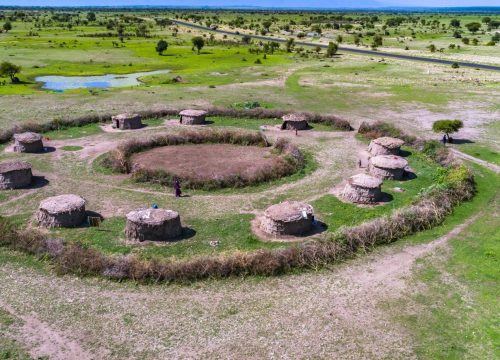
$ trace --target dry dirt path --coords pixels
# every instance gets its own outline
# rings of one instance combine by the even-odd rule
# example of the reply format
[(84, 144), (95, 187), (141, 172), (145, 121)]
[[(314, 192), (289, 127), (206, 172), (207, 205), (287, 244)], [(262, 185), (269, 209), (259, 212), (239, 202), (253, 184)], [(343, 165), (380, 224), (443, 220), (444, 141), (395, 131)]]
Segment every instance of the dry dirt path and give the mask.
[(253, 279), (236, 279), (199, 283), (193, 286), (136, 286), (110, 282), (99, 279), (79, 279), (72, 276), (57, 277), (30, 269), (6, 264), (0, 265), (0, 307), (22, 320), (24, 324), (11, 335), (28, 348), (33, 356), (49, 355), (49, 359), (129, 359), (188, 358), (192, 359), (241, 358), (331, 358), (345, 359), (415, 358), (411, 336), (393, 319), (395, 314), (383, 306), (389, 300), (395, 300), (408, 290), (407, 279), (416, 260), (446, 246), (447, 241), (458, 234), (474, 221), (473, 217), (438, 239), (426, 244), (401, 247), (396, 245), (377, 249), (375, 253), (335, 266), (334, 270), (259, 280)]
[(500, 173), (500, 166), (472, 156), (464, 153), (452, 148), (450, 148), (453, 154), (460, 158), (473, 162), (487, 168), (496, 172), (496, 173)]

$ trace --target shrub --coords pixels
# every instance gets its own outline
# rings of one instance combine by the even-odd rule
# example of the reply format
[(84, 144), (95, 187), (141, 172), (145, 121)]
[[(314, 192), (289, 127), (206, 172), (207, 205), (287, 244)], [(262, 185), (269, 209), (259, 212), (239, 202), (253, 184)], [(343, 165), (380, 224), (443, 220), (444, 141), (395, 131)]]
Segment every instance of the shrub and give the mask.
[(370, 140), (385, 136), (399, 138), (405, 141), (406, 145), (411, 145), (415, 143), (416, 137), (405, 134), (403, 131), (391, 124), (384, 122), (379, 121), (372, 124), (366, 123), (368, 122), (363, 122), (358, 129), (358, 133), (362, 135), (367, 139)]

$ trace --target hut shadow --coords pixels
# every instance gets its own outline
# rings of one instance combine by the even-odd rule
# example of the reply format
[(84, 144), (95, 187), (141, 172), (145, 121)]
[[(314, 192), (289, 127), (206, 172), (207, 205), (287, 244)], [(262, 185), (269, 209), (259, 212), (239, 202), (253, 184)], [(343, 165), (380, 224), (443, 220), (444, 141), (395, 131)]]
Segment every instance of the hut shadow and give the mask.
[(169, 240), (169, 242), (176, 242), (184, 240), (189, 239), (195, 236), (197, 232), (193, 228), (187, 227), (182, 227), (182, 231), (181, 235), (174, 239), (173, 240)]
[(205, 123), (203, 124), (207, 125), (211, 125), (215, 123), (214, 121), (210, 120), (205, 120)]
[(401, 149), (400, 148), (399, 155), (399, 156), (404, 157), (408, 157), (412, 155), (412, 152), (410, 151), (405, 150)]
[(43, 151), (39, 152), (39, 154), (51, 153), (56, 151), (56, 148), (51, 146), (44, 146)]
[(310, 231), (299, 236), (297, 237), (307, 237), (315, 235), (317, 235), (324, 232), (328, 229), (328, 225), (325, 223), (321, 221), (317, 220), (315, 220)]
[(26, 188), (29, 189), (38, 189), (43, 187), (49, 184), (49, 180), (48, 180), (43, 176), (33, 176), (32, 179), (32, 183)]
[(401, 181), (407, 181), (412, 180), (417, 178), (417, 176), (415, 172), (411, 171), (405, 171), (403, 178), (402, 177)]
[(388, 203), (392, 201), (393, 201), (394, 198), (392, 194), (384, 192), (382, 192), (381, 195), (379, 202), (380, 203)]
[(96, 227), (98, 231), (105, 231), (109, 232), (113, 230), (108, 230), (100, 229), (99, 226), (92, 225), (92, 219), (97, 219), (100, 224), (103, 220), (104, 222), (104, 218), (100, 213), (94, 212), (96, 211), (87, 210), (85, 213), (85, 221), (78, 227), (81, 228)]

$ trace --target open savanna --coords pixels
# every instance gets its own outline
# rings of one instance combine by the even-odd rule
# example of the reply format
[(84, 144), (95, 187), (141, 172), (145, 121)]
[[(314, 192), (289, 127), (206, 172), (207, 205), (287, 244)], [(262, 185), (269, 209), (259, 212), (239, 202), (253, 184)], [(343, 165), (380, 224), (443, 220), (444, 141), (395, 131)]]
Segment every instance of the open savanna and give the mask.
[[(0, 129), (28, 122), (44, 123), (54, 119), (149, 110), (217, 107), (238, 108), (257, 102), (260, 107), (338, 115), (356, 128), (363, 122), (384, 121), (423, 139), (439, 139), (443, 135), (431, 132), (434, 120), (459, 119), (465, 123), (452, 147), (491, 165), (499, 164), (500, 76), (499, 72), (351, 54), (341, 51), (330, 58), (312, 48), (286, 50), (283, 44), (271, 54), (261, 43), (171, 24), (160, 25), (158, 20), (177, 19), (233, 31), (274, 36), (350, 46), (360, 37), (360, 47), (370, 48), (376, 34), (384, 38), (379, 50), (496, 64), (499, 45), (486, 45), (497, 31), (489, 25), (499, 17), (495, 14), (407, 14), (400, 25), (388, 27), (387, 22), (400, 14), (179, 11), (98, 11), (91, 21), (87, 11), (51, 11), (26, 9), (23, 16), (1, 9), (0, 25), (11, 19), (12, 29), (0, 34), (0, 62), (7, 61), (22, 66), (18, 85), (0, 77)], [(0, 359), (47, 357), (51, 359), (264, 358), (423, 358), (498, 358), (497, 289), (499, 174), (467, 161), (476, 178), (476, 196), (458, 206), (443, 224), (339, 264), (278, 277), (247, 277), (182, 284), (137, 284), (132, 281), (115, 282), (99, 277), (57, 276), (50, 261), (0, 246)], [(131, 132), (108, 132), (99, 123), (44, 132), (46, 144), (56, 150), (42, 154), (18, 154), (10, 152), (10, 144), (0, 144), (0, 161), (23, 159), (32, 163), (35, 175), (45, 179), (33, 188), (0, 192), (0, 214), (21, 226), (35, 226), (34, 214), (41, 200), (54, 195), (75, 192), (88, 200), (87, 208), (105, 217), (99, 228), (44, 230), (51, 237), (79, 243), (108, 255), (137, 255), (142, 259), (183, 260), (202, 255), (221, 255), (290, 247), (288, 243), (262, 242), (251, 231), (251, 220), (270, 205), (286, 200), (301, 200), (314, 205), (316, 218), (327, 224), (326, 234), (385, 215), (411, 204), (442, 175), (442, 169), (414, 148), (405, 148), (405, 156), (418, 177), (408, 181), (385, 181), (382, 189), (392, 201), (368, 208), (343, 202), (331, 193), (348, 176), (358, 173), (357, 157), (368, 144), (354, 132), (338, 131), (325, 125), (312, 124), (312, 129), (298, 134), (274, 129), (281, 119), (256, 119), (213, 116), (207, 129), (256, 131), (269, 124), (263, 132), (272, 143), (286, 137), (304, 153), (307, 162), (302, 170), (280, 179), (239, 189), (185, 190), (188, 196), (176, 200), (170, 187), (135, 182), (102, 166), (102, 159), (123, 141), (180, 131), (169, 116), (147, 119), (143, 129)], [(181, 241), (167, 244), (137, 244), (124, 240), (125, 213), (154, 204), (178, 211), (190, 235)], [(44, 75), (76, 76), (132, 73), (168, 69), (169, 73), (141, 78), (142, 85), (127, 88), (79, 89), (57, 92), (44, 89), (34, 78)], [(478, 45), (466, 45), (452, 35), (456, 29), (462, 37), (478, 38)], [(193, 36), (203, 36), (205, 45), (198, 55), (191, 42)], [(160, 38), (168, 41), (168, 49), (160, 56), (154, 49)], [(482, 28), (472, 35), (464, 25), (478, 21)], [(320, 25), (322, 35), (306, 34)], [(449, 26), (452, 19), (461, 20), (458, 29)], [(430, 43), (444, 52), (429, 52)], [(461, 48), (449, 49), (449, 43), (461, 44)], [(148, 34), (136, 33), (144, 24)], [(123, 39), (116, 33), (122, 25)]]

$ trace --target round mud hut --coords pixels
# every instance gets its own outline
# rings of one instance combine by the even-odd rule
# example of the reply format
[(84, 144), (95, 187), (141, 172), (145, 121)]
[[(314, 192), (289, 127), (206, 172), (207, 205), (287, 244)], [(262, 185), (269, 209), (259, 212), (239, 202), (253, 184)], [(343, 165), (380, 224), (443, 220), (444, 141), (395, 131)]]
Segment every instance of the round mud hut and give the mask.
[(265, 212), (260, 222), (260, 227), (263, 232), (270, 234), (280, 236), (295, 235), (295, 236), (307, 234), (312, 229), (314, 216), (313, 215), (313, 209), (311, 205), (305, 203), (294, 201), (287, 201), (270, 206)]
[(398, 155), (401, 147), (404, 143), (404, 141), (400, 139), (391, 137), (381, 137), (371, 141), (369, 145), (368, 150), (372, 156), (385, 155)]
[(32, 181), (32, 167), (30, 163), (22, 161), (14, 161), (8, 162), (0, 163), (0, 190), (15, 189), (22, 188), (26, 187), (30, 185)]
[(43, 143), (41, 135), (33, 132), (26, 132), (24, 133), (14, 134), (14, 149), (16, 152), (27, 153), (35, 153), (42, 152), (44, 149)]
[(37, 218), (39, 225), (46, 227), (76, 227), (80, 225), (85, 221), (86, 211), (85, 207), (86, 201), (81, 196), (70, 194), (61, 195), (52, 197), (46, 199), (41, 202), (37, 214)]
[(306, 130), (308, 127), (307, 117), (303, 114), (297, 113), (293, 113), (291, 114), (287, 114), (282, 117), (283, 121), (281, 128), (283, 130)]
[(408, 165), (408, 161), (403, 158), (398, 156), (392, 155), (378, 155), (370, 158), (368, 166), (368, 172), (373, 176), (383, 179), (389, 179), (400, 180), (404, 177), (405, 169)]
[(125, 232), (126, 235), (129, 240), (138, 241), (168, 241), (179, 237), (182, 233), (182, 228), (179, 214), (173, 210), (148, 208), (149, 209), (141, 209), (129, 212), (127, 215), (127, 222)]
[(112, 116), (112, 127), (118, 129), (123, 130), (127, 130), (138, 129), (143, 127), (141, 116), (138, 114), (123, 113), (118, 115)]
[(180, 123), (184, 125), (201, 125), (205, 124), (205, 118), (207, 114), (207, 112), (203, 110), (199, 110), (187, 109), (188, 110), (184, 110), (179, 113), (180, 117)]
[(371, 176), (366, 174), (358, 174), (353, 176), (348, 179), (342, 194), (343, 198), (351, 202), (365, 204), (377, 202), (381, 199), (382, 192), (381, 191), (382, 180), (376, 177)]

